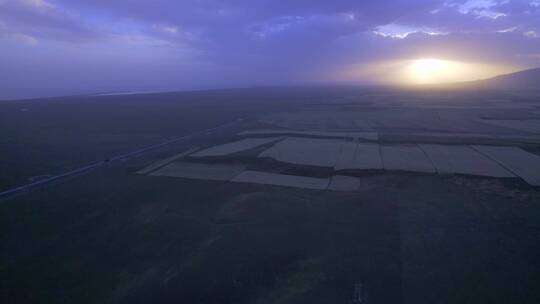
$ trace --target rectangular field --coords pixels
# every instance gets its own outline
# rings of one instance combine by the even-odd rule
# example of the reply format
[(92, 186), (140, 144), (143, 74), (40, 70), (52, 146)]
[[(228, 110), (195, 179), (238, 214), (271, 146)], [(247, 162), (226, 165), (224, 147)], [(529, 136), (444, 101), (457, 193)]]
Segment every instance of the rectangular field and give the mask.
[(346, 142), (342, 145), (341, 152), (336, 163), (335, 170), (344, 170), (348, 169), (355, 170), (379, 170), (383, 168), (379, 144)]
[(435, 173), (436, 171), (431, 162), (422, 150), (416, 145), (407, 145), (393, 146), (381, 145), (381, 154), (385, 170), (398, 170), (418, 172)]
[(471, 147), (467, 146), (437, 145), (424, 144), (420, 146), (432, 161), (436, 168), (438, 173), (445, 174), (452, 173), (496, 177), (514, 177), (514, 175), (496, 162), (479, 153)]
[(516, 147), (505, 147), (489, 146), (478, 145), (473, 146), (476, 150), (490, 157), (515, 174), (524, 180), (529, 184), (535, 186), (540, 186), (540, 156), (528, 152)]

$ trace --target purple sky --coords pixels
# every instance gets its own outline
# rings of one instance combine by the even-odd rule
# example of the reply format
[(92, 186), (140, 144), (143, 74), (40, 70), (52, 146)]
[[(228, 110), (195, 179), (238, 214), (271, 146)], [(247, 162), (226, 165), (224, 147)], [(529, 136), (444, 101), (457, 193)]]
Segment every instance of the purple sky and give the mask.
[(540, 0), (463, 0), (459, 1), (379, 0), (273, 0), (0, 0), (0, 96), (66, 94), (89, 91), (166, 90), (254, 85), (289, 84), (318, 81), (335, 81), (339, 80), (368, 81), (374, 79), (349, 72), (373, 63), (424, 58), (435, 58), (492, 65), (501, 65), (523, 68), (540, 66)]

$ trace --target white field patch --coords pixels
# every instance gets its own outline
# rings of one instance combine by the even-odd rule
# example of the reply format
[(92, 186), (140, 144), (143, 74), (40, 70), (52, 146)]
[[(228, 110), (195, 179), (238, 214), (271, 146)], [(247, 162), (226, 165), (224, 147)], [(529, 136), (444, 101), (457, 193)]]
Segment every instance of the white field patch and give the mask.
[(348, 142), (346, 141), (341, 145), (339, 154), (337, 158), (336, 163), (334, 167), (334, 170), (352, 169), (351, 168), (355, 158), (355, 154), (357, 149), (358, 143), (356, 142)]
[(382, 159), (380, 153), (380, 148), (379, 144), (346, 142), (342, 145), (340, 154), (336, 163), (335, 170), (355, 169), (360, 170), (379, 169), (383, 169)]
[(267, 144), (283, 139), (280, 137), (272, 137), (270, 138), (249, 138), (208, 148), (193, 154), (190, 156), (197, 157), (211, 157), (224, 156), (239, 152), (248, 150)]
[(281, 174), (271, 173), (256, 171), (244, 171), (237, 176), (231, 181), (236, 182), (262, 184), (273, 185), (309, 189), (324, 190), (328, 187), (329, 179), (325, 178), (315, 178), (311, 177), (287, 175)]
[(348, 176), (337, 175), (332, 177), (330, 183), (328, 187), (328, 190), (339, 191), (355, 191), (360, 189), (361, 185), (361, 180), (360, 178)]
[(476, 150), (495, 160), (531, 185), (536, 186), (540, 186), (540, 156), (528, 152), (516, 147), (507, 147), (489, 146), (478, 145), (473, 146)]
[(411, 145), (391, 146), (381, 145), (381, 153), (384, 169), (389, 170), (398, 170), (418, 172), (435, 173), (436, 171), (431, 162), (431, 161), (419, 147), (415, 145)]
[(282, 162), (305, 165), (328, 167), (334, 167), (339, 154), (342, 141), (338, 140), (322, 139), (315, 139), (288, 137), (260, 154), (259, 157), (268, 157)]
[(352, 169), (383, 169), (383, 164), (380, 151), (380, 144), (359, 143), (356, 150), (354, 162), (352, 164)]
[(529, 133), (540, 133), (540, 119), (535, 119), (513, 120), (485, 120), (487, 119), (481, 121), (488, 124), (489, 124), (503, 127)]
[(150, 174), (153, 176), (161, 176), (208, 180), (230, 181), (244, 170), (246, 167), (245, 165), (227, 164), (206, 164), (183, 162), (175, 162), (164, 167)]
[(496, 177), (516, 177), (514, 175), (499, 164), (478, 152), (469, 146), (436, 145), (422, 144), (420, 146), (432, 161), (439, 173), (444, 174), (453, 174), (451, 173)]
[(377, 132), (337, 132), (315, 131), (310, 131), (288, 130), (266, 129), (259, 130), (252, 130), (241, 132), (240, 135), (295, 135), (316, 136), (320, 137), (343, 138), (356, 138), (368, 140), (377, 141), (379, 137)]

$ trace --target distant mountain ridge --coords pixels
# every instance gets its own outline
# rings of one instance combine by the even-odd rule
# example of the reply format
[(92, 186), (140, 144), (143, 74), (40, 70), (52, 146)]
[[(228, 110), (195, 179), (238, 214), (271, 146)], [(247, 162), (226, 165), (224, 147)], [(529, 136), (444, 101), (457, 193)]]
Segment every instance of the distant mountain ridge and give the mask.
[(483, 80), (467, 82), (452, 84), (452, 87), (461, 87), (471, 89), (503, 90), (540, 90), (540, 68), (534, 68), (509, 74), (506, 74)]

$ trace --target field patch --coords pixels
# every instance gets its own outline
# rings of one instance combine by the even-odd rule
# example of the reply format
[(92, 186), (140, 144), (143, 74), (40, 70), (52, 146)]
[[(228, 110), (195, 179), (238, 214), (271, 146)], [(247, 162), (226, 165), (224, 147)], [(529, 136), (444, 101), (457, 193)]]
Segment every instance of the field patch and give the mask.
[(504, 147), (490, 146), (476, 145), (478, 146), (473, 146), (476, 150), (495, 160), (531, 185), (536, 186), (540, 186), (540, 157), (516, 147)]
[(335, 164), (334, 169), (337, 170), (347, 169), (351, 168), (353, 162), (354, 162), (356, 150), (357, 150), (358, 143), (356, 142), (344, 142), (341, 146), (340, 151)]
[(214, 180), (229, 181), (243, 171), (246, 167), (245, 165), (237, 164), (206, 164), (183, 162), (175, 162), (164, 167), (150, 174), (153, 176), (161, 176), (185, 178), (195, 179)]
[(398, 170), (418, 172), (435, 173), (436, 171), (431, 162), (422, 150), (417, 145), (407, 145), (393, 146), (381, 145), (381, 153), (384, 169), (389, 170)]
[[(311, 189), (326, 189), (340, 191), (358, 191), (361, 187), (361, 180), (357, 177), (343, 176), (336, 172), (343, 170), (391, 170), (428, 173), (451, 174), (460, 174), (501, 178), (512, 178), (518, 176), (531, 185), (540, 185), (540, 157), (516, 147), (427, 144), (383, 144), (333, 139), (290, 137), (283, 139), (279, 137), (270, 138), (249, 138), (209, 148), (195, 154), (199, 156), (224, 156), (250, 148), (266, 145), (271, 146), (258, 155), (263, 166), (256, 165), (247, 170), (249, 164), (254, 165), (252, 161), (232, 164), (225, 158), (221, 159), (217, 158), (211, 163), (186, 162), (179, 160), (184, 156), (192, 157), (192, 149), (151, 165), (137, 173), (159, 176), (256, 183)], [(263, 158), (270, 158), (280, 163), (277, 169), (271, 166), (276, 164)], [(332, 175), (337, 175), (332, 178), (325, 178)]]
[(348, 169), (355, 170), (379, 170), (383, 168), (379, 144), (366, 143), (344, 142), (341, 148), (340, 154), (336, 163), (335, 170), (344, 170)]
[(432, 161), (438, 172), (442, 174), (449, 173), (465, 174), (482, 176), (499, 177), (514, 177), (514, 175), (496, 162), (490, 159), (468, 146), (434, 145), (425, 144), (420, 146)]

